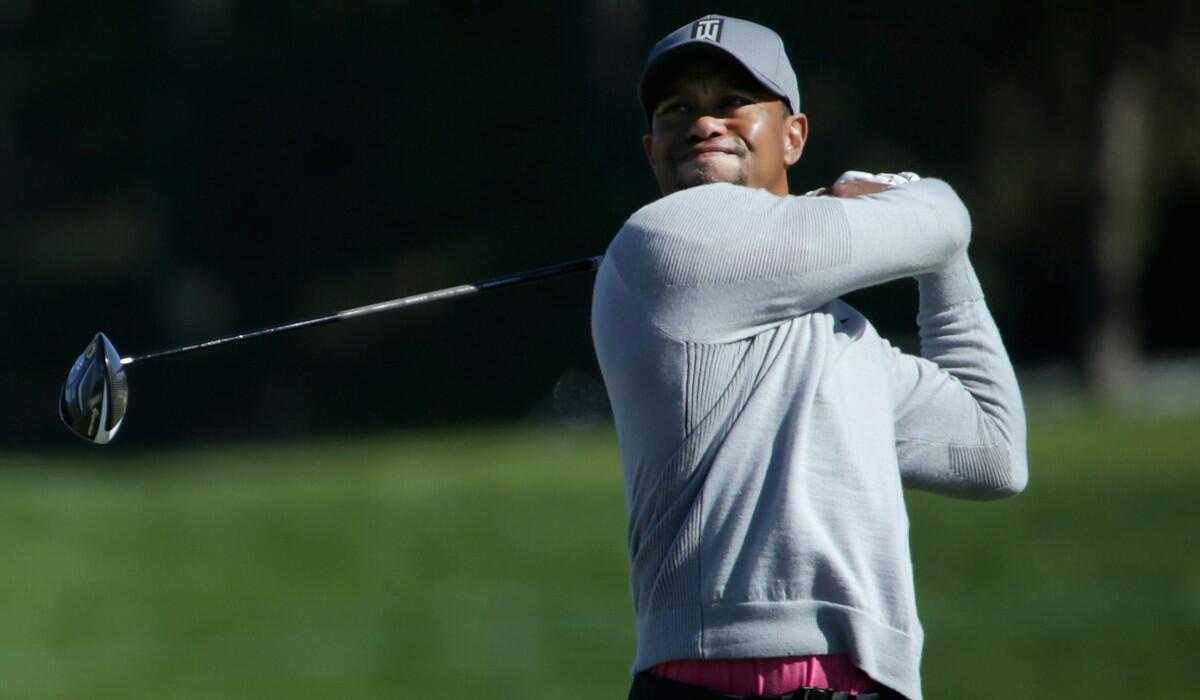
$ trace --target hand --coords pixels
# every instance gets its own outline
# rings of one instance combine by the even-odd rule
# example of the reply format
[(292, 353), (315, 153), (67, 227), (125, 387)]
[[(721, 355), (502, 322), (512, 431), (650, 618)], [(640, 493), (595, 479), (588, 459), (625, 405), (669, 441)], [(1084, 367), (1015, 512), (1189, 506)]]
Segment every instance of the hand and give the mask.
[(857, 197), (877, 193), (892, 187), (890, 184), (868, 180), (852, 180), (844, 182), (835, 182), (828, 190), (829, 195), (835, 197)]
[(889, 173), (872, 174), (862, 171), (847, 171), (838, 178), (832, 186), (808, 192), (805, 196), (821, 196), (826, 195), (838, 197), (854, 197), (877, 193), (893, 186), (897, 186), (917, 181), (921, 178), (915, 173), (906, 171), (897, 174)]

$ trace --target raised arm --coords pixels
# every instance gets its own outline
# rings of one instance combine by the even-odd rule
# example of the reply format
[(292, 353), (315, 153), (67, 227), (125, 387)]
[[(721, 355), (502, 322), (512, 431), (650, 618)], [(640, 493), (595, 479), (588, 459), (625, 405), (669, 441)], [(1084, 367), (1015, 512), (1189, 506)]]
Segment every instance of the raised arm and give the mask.
[(893, 352), (897, 452), (904, 486), (966, 498), (989, 499), (1020, 493), (1028, 479), (1025, 416), (1016, 377), (996, 327), (984, 301), (982, 291), (965, 251), (939, 270), (919, 277), (921, 358)]
[(969, 235), (969, 218), (960, 200), (945, 182), (928, 179), (865, 196), (846, 199), (823, 197), (781, 197), (756, 189), (727, 184), (715, 184), (691, 188), (663, 198), (633, 214), (610, 246), (606, 263), (615, 266), (624, 284), (643, 299), (651, 320), (663, 332), (676, 338), (706, 342), (726, 342), (753, 335), (770, 326), (809, 312), (849, 291), (936, 270), (965, 248)]

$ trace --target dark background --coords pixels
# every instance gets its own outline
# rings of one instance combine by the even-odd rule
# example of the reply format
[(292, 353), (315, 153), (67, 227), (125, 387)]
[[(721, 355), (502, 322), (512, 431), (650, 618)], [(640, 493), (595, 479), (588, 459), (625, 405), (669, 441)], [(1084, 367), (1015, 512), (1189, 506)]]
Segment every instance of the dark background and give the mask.
[[(975, 218), (972, 255), (1019, 368), (1058, 367), (1069, 385), (1111, 402), (1128, 392), (1149, 363), (1197, 355), (1200, 337), (1192, 318), (1190, 239), (1200, 204), (1200, 16), (1186, 3), (1151, 3), (1134, 13), (1088, 4), (693, 2), (494, 3), (189, 1), (62, 3), (23, 1), (0, 4), (0, 328), (0, 445), (85, 449), (56, 422), (56, 397), (70, 364), (97, 330), (105, 331), (123, 354), (136, 354), (602, 252), (625, 217), (658, 195), (639, 143), (645, 127), (634, 90), (644, 55), (657, 38), (709, 11), (765, 22), (781, 33), (797, 68), (811, 131), (805, 155), (790, 177), (797, 193), (828, 183), (844, 170), (911, 171), (944, 178), (957, 188)], [(118, 448), (357, 432), (452, 423), (570, 418), (604, 405), (589, 337), (590, 278), (575, 277), (150, 363), (131, 369), (132, 404)], [(892, 341), (912, 350), (915, 285), (901, 282), (852, 297)]]

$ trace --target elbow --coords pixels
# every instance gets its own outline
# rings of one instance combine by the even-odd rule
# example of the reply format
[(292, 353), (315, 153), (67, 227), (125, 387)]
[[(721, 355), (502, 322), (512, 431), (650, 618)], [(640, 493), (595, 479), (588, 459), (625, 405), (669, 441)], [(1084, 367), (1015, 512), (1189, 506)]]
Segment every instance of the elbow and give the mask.
[(985, 494), (981, 500), (997, 500), (1017, 495), (1023, 492), (1027, 486), (1028, 478), (1027, 470), (1023, 468), (1017, 470), (1016, 465), (1011, 465), (1010, 473), (1007, 478), (1000, 482), (993, 485), (992, 489)]
[(1004, 497), (1017, 495), (1023, 492), (1027, 486), (1028, 482), (1028, 468), (1026, 455), (1023, 450), (1019, 451), (1013, 449), (1009, 451), (1017, 452), (1012, 457), (1010, 468), (1010, 478), (1003, 494)]
[(1001, 442), (989, 445), (952, 447), (950, 456), (952, 468), (969, 488), (963, 496), (978, 500), (996, 500), (1016, 495), (1024, 491), (1028, 481), (1028, 472), (1024, 453)]

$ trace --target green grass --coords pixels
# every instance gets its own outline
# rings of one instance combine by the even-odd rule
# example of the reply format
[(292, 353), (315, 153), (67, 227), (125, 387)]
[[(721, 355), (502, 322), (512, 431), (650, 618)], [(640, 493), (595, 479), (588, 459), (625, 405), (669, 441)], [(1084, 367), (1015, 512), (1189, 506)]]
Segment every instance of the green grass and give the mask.
[[(82, 448), (66, 456), (0, 454), (0, 698), (287, 698), (366, 697), (624, 698), (634, 643), (624, 549), (624, 508), (614, 443), (610, 431), (508, 428), (355, 439), (307, 444), (170, 451), (117, 459), (107, 450)], [(1123, 691), (1145, 698), (1175, 698), (1200, 647), (1200, 560), (1192, 537), (1200, 528), (1200, 421), (1079, 415), (1040, 419), (1034, 416), (1030, 446), (1033, 478), (1020, 498), (985, 505), (910, 494), (919, 601), (927, 633), (924, 673), (927, 698), (1108, 697)]]
[[(996, 503), (962, 503), (921, 494), (910, 496), (919, 601), (927, 634), (924, 673), (926, 692), (930, 698), (1075, 697), (1177, 698), (1200, 651), (1200, 419), (1081, 415), (1039, 419), (1035, 414), (1030, 423), (1031, 482), (1024, 495)], [(1007, 694), (991, 685), (1009, 683)]]

